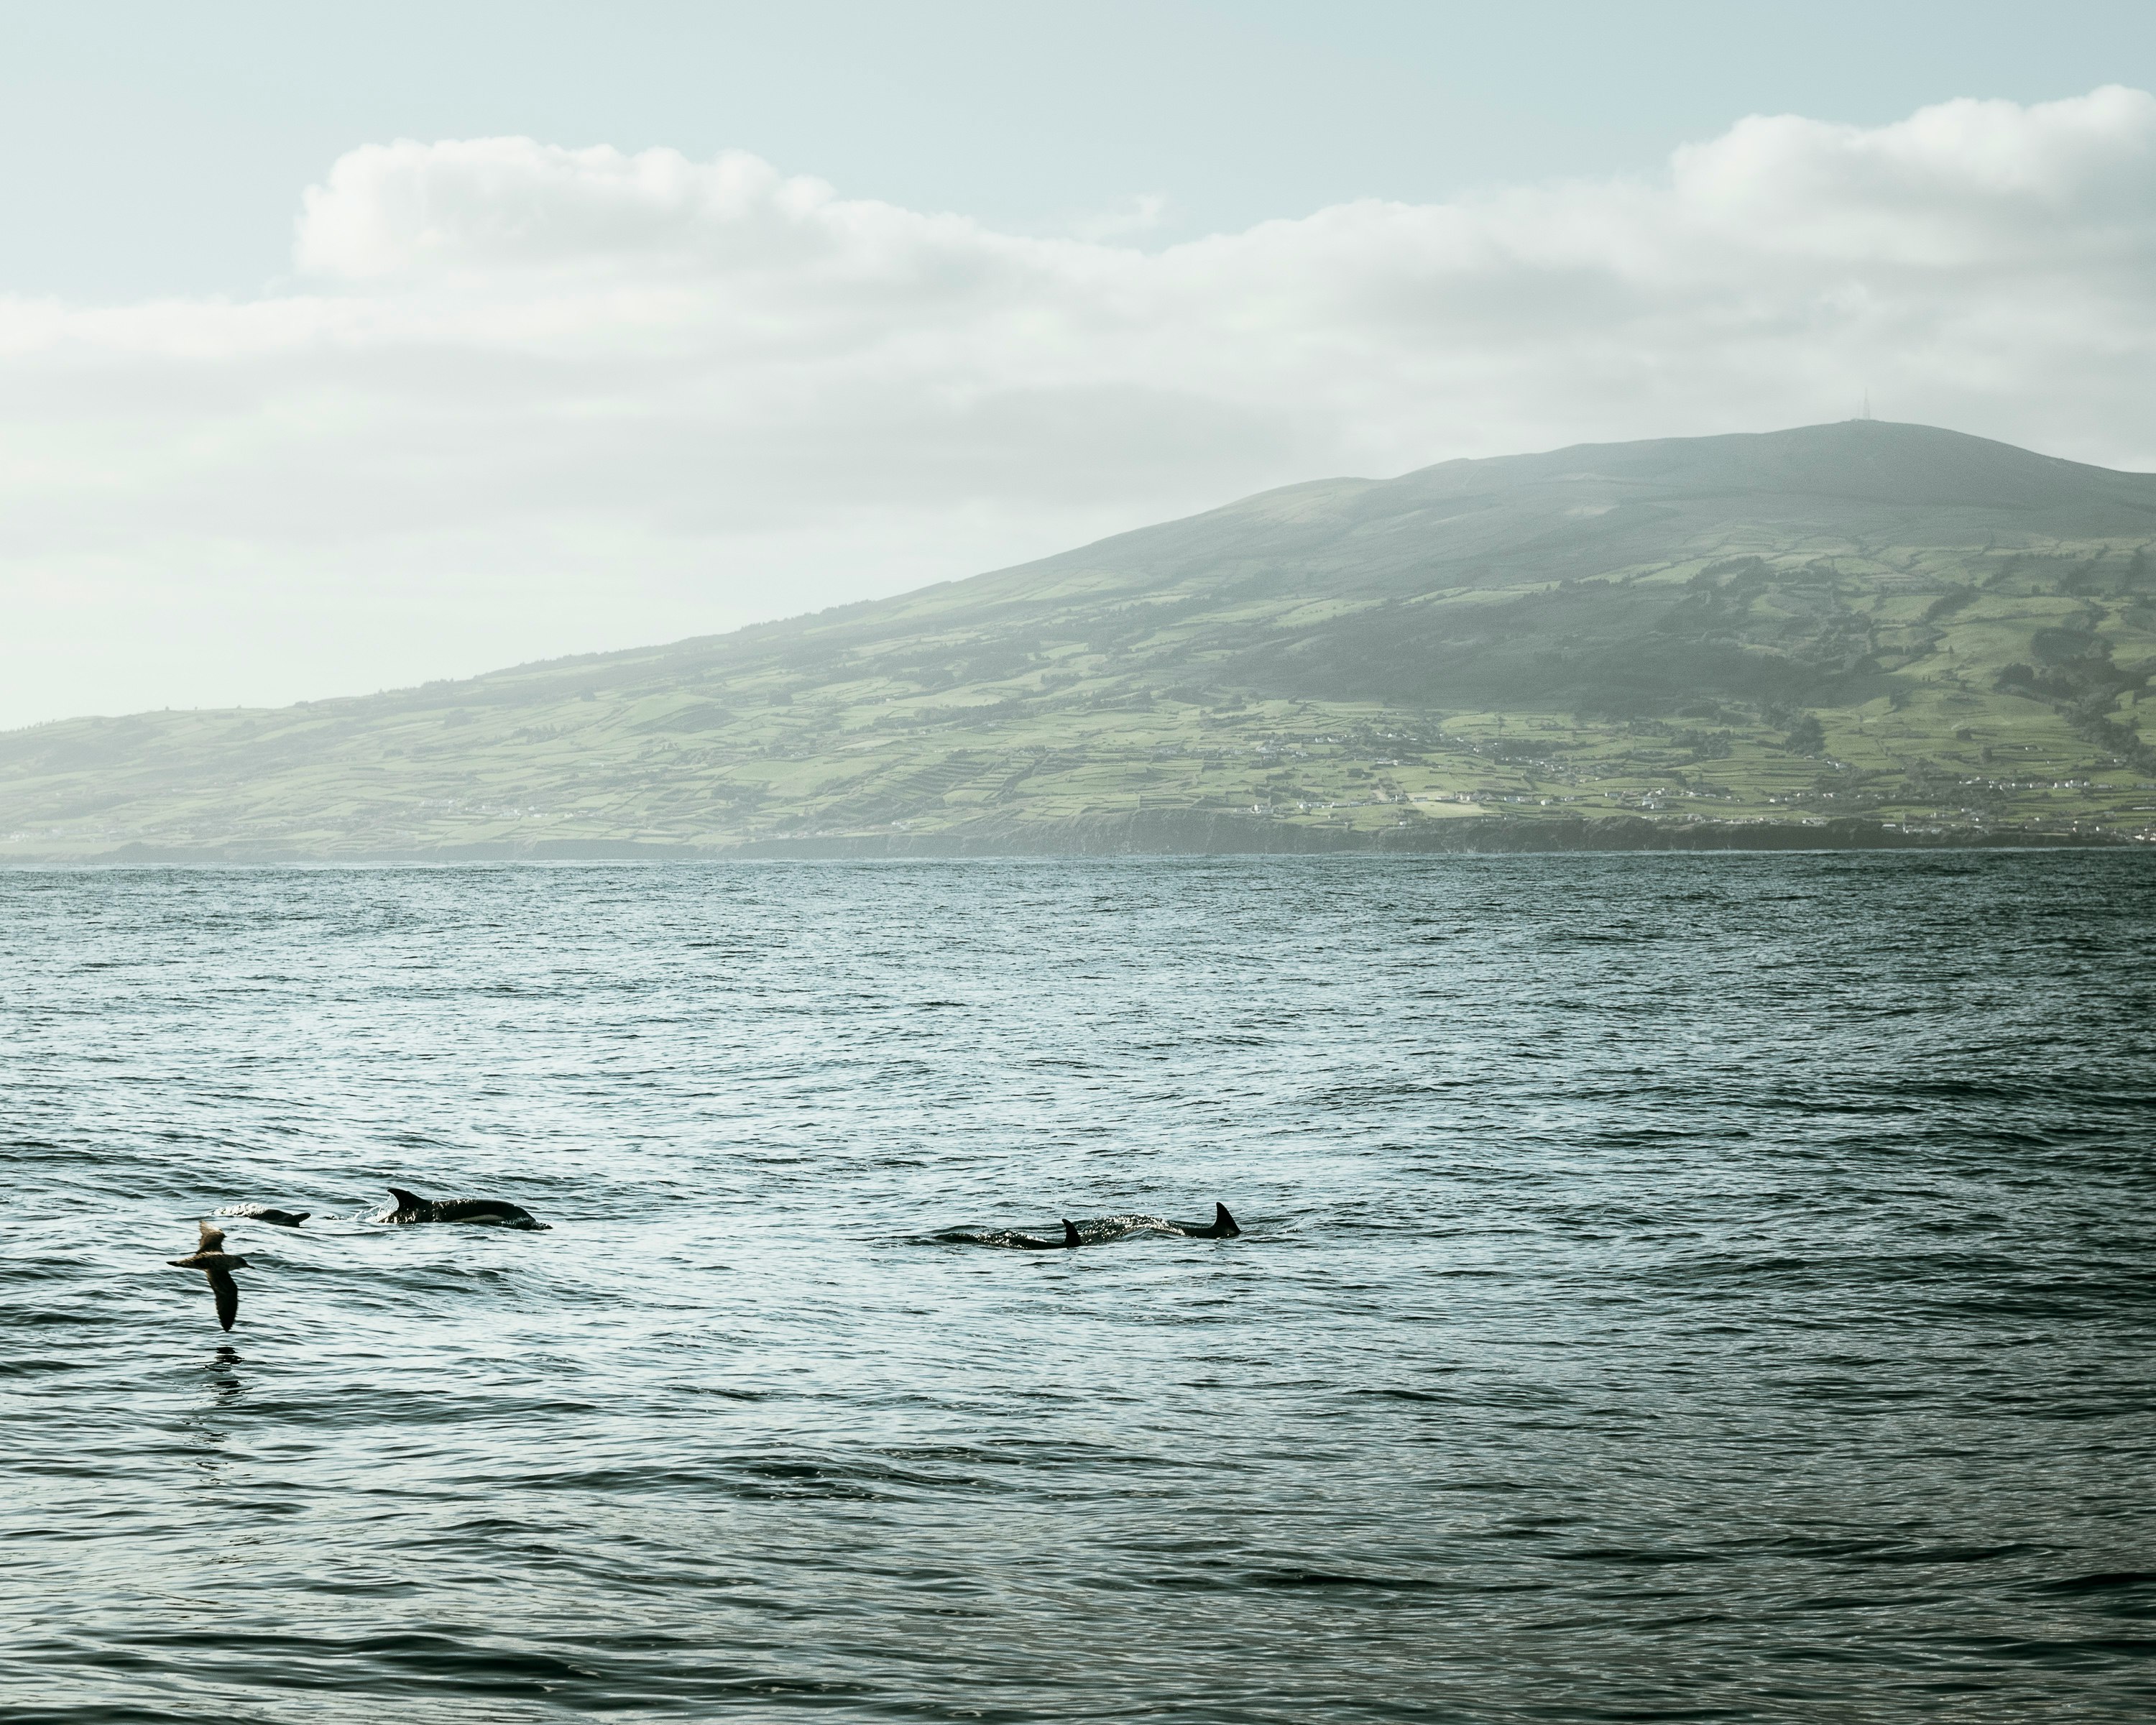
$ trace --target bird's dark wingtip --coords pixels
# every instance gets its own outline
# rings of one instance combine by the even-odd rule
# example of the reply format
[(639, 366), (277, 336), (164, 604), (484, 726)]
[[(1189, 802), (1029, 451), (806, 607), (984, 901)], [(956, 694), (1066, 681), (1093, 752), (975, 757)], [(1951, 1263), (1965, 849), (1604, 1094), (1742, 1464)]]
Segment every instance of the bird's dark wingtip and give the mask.
[(239, 1293), (236, 1283), (228, 1270), (218, 1268), (206, 1272), (213, 1296), (217, 1315), (222, 1328), (228, 1332), (231, 1330), (236, 1319), (239, 1305)]

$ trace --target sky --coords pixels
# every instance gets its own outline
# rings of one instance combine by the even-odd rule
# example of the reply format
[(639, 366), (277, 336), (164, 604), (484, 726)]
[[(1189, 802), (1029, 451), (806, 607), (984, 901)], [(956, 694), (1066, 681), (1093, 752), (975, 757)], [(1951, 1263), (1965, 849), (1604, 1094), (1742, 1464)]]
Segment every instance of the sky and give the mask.
[(280, 704), (711, 632), (1001, 567), (1286, 482), (1589, 441), (1761, 430), (1877, 411), (2120, 467), (2156, 463), (2156, 8), (2140, 3), (1469, 5), (1364, 3), (664, 3), (41, 4), (0, 3), (0, 726), (147, 707)]

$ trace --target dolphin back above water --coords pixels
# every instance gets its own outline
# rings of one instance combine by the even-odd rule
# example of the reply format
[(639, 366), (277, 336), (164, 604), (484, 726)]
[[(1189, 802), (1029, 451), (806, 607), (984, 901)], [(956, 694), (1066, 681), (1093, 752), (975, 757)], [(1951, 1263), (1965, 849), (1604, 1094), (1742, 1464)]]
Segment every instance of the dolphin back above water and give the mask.
[(1060, 1240), (1050, 1240), (1023, 1234), (1013, 1234), (1009, 1243), (1024, 1249), (1036, 1250), (1054, 1250), (1075, 1249), (1082, 1243), (1079, 1230), (1072, 1221), (1065, 1218), (1062, 1222), (1063, 1235)]
[(1216, 1201), (1214, 1220), (1210, 1224), (1175, 1222), (1172, 1225), (1187, 1237), (1231, 1238), (1240, 1236), (1242, 1230), (1224, 1204)]
[(393, 1224), (459, 1224), (500, 1227), (529, 1231), (547, 1231), (552, 1225), (537, 1220), (521, 1207), (504, 1200), (485, 1199), (429, 1200), (406, 1189), (392, 1187), (388, 1189), (397, 1203), (393, 1211), (378, 1219)]
[(218, 1215), (257, 1220), (280, 1227), (295, 1228), (300, 1226), (312, 1212), (292, 1212), (276, 1208), (252, 1204), (241, 1204), (222, 1207), (216, 1211)]
[(998, 1230), (982, 1232), (962, 1230), (947, 1231), (934, 1236), (940, 1243), (978, 1245), (1022, 1250), (1045, 1250), (1074, 1249), (1084, 1243), (1077, 1225), (1066, 1218), (1062, 1222), (1063, 1234), (1061, 1239), (1050, 1239), (1015, 1230)]
[(1123, 1214), (1089, 1219), (1081, 1224), (1065, 1218), (1060, 1241), (1015, 1230), (977, 1231), (964, 1230), (946, 1231), (933, 1236), (939, 1242), (1041, 1250), (1107, 1244), (1143, 1235), (1222, 1239), (1239, 1237), (1243, 1231), (1224, 1204), (1216, 1202), (1214, 1219), (1210, 1223), (1187, 1222), (1142, 1214)]

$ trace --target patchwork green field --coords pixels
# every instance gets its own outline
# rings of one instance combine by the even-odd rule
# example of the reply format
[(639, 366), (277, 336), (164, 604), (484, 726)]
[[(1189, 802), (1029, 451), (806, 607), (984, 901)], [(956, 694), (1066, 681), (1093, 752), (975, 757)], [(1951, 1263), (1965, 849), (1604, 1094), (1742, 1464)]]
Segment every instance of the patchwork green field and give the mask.
[(1950, 834), (2156, 837), (2156, 752), (2143, 720), (2156, 655), (2156, 477), (2085, 467), (1932, 429), (1854, 422), (1773, 434), (1594, 447), (1292, 487), (1019, 568), (721, 637), (521, 667), (461, 682), (278, 710), (171, 712), (69, 721), (0, 736), (0, 856), (21, 860), (593, 854), (626, 847), (1045, 847), (1142, 815), (1171, 848), (1220, 818), (1370, 836), (1434, 823), (1643, 816), (1659, 823), (1806, 823), (1845, 816)]

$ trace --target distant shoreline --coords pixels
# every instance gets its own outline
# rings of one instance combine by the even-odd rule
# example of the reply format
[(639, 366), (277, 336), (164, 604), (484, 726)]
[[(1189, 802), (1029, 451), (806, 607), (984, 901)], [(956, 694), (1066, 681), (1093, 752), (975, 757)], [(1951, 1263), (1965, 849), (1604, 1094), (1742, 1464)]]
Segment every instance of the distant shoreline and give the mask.
[(1130, 815), (1053, 823), (999, 824), (934, 832), (808, 835), (706, 845), (601, 839), (553, 839), (331, 853), (247, 847), (176, 847), (130, 844), (101, 853), (0, 857), (0, 868), (24, 869), (602, 861), (710, 862), (740, 860), (975, 859), (1112, 856), (1512, 855), (1635, 852), (1770, 852), (2043, 849), (2156, 851), (2156, 845), (2112, 834), (2017, 829), (1907, 829), (1847, 816), (1823, 822), (1664, 823), (1632, 817), (1527, 819), (1499, 817), (1435, 821), (1373, 830), (1331, 829), (1238, 816), (1147, 811)]

